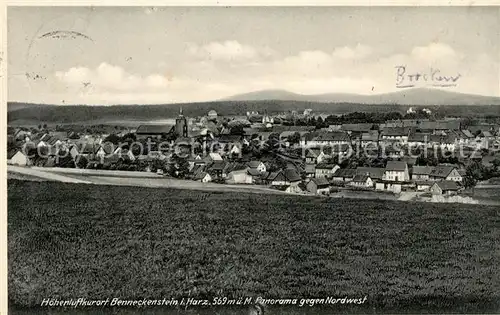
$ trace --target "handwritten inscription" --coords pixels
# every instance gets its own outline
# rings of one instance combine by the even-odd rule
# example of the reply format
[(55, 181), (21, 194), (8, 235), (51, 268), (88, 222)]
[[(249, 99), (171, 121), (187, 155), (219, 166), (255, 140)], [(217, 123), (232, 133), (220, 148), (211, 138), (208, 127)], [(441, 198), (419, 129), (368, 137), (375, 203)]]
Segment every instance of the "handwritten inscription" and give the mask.
[(461, 77), (461, 73), (451, 74), (445, 74), (439, 69), (430, 68), (429, 71), (421, 72), (415, 72), (409, 73), (406, 68), (406, 66), (396, 66), (396, 88), (406, 88), (418, 86), (450, 87), (457, 86), (458, 81)]

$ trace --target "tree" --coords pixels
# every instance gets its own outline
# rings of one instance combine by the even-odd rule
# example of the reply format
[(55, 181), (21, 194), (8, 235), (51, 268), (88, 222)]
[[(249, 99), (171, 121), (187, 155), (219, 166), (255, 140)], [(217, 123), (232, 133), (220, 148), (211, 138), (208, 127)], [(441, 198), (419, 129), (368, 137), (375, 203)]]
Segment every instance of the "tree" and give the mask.
[(83, 169), (87, 168), (88, 164), (88, 160), (85, 156), (81, 155), (78, 155), (76, 159), (76, 166), (79, 168)]
[(111, 134), (104, 139), (105, 144), (107, 142), (111, 143), (115, 145), (118, 145), (121, 139), (120, 137), (115, 134)]
[(244, 135), (245, 133), (243, 125), (236, 125), (232, 127), (231, 126), (230, 133), (232, 135)]
[(301, 143), (300, 142), (301, 136), (299, 132), (296, 132), (294, 133), (288, 137), (288, 142), (292, 145)]

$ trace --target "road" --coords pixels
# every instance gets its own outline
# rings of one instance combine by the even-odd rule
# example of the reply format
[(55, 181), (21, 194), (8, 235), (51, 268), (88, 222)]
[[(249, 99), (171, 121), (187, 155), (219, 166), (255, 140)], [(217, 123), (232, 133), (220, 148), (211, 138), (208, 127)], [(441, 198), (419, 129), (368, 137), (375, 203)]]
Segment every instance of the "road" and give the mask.
[(8, 165), (8, 171), (25, 175), (32, 176), (52, 181), (56, 181), (70, 183), (81, 183), (90, 184), (91, 182), (89, 181), (75, 178), (50, 172), (43, 171), (36, 169), (31, 168), (23, 167)]
[(122, 176), (131, 172), (123, 172), (123, 175), (118, 171), (92, 170), (86, 170), (55, 168), (23, 167), (8, 165), (8, 172), (12, 172), (40, 178), (53, 181), (57, 181), (69, 183), (79, 183), (103, 185), (135, 186), (142, 187), (171, 188), (213, 191), (242, 192), (276, 194), (290, 194), (285, 192), (255, 185), (233, 185), (210, 183), (203, 183), (195, 181), (170, 178), (159, 176), (153, 173), (137, 172), (132, 176)]

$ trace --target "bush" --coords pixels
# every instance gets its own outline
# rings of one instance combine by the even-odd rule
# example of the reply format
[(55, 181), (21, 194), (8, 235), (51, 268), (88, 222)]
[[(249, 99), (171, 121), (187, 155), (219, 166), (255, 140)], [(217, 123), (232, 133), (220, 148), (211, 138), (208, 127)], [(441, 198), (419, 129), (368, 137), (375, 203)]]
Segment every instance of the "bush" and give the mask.
[(129, 171), (136, 171), (137, 170), (137, 166), (135, 165), (130, 165), (128, 168)]

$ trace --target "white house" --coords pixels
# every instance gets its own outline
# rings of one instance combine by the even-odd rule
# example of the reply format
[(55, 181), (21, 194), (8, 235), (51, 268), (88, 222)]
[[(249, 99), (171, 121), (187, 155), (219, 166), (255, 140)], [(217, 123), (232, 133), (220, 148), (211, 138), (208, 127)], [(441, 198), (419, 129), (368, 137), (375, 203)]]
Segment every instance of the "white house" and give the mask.
[(324, 163), (316, 165), (315, 170), (315, 177), (330, 177), (340, 168), (338, 165), (332, 164), (322, 164)]
[(31, 165), (31, 160), (27, 157), (26, 153), (25, 155), (22, 151), (17, 151), (13, 156), (8, 159), (8, 164), (23, 166)]
[(253, 178), (248, 172), (246, 168), (244, 169), (234, 170), (230, 172), (227, 176), (226, 183), (231, 184), (252, 184), (253, 180)]
[(256, 169), (259, 173), (263, 173), (266, 172), (266, 166), (263, 162), (259, 161), (251, 161), (248, 163), (248, 167), (252, 169)]
[(451, 165), (437, 165), (432, 171), (429, 175), (430, 180), (439, 181), (444, 180), (457, 182), (461, 182), (463, 178), (462, 176), (459, 172), (457, 168)]
[(364, 175), (355, 175), (351, 182), (349, 184), (350, 186), (360, 188), (372, 188), (373, 186), (373, 182), (368, 173)]
[(435, 195), (450, 195), (458, 193), (460, 189), (460, 188), (455, 181), (453, 181), (443, 180), (445, 181), (435, 182), (430, 189), (431, 193)]
[(388, 161), (385, 170), (383, 178), (384, 181), (393, 181), (400, 182), (409, 181), (410, 177), (409, 176), (409, 171), (406, 162), (400, 161)]
[(205, 172), (199, 172), (194, 178), (195, 181), (199, 181), (203, 183), (211, 182), (212, 180), (212, 178), (209, 173)]

